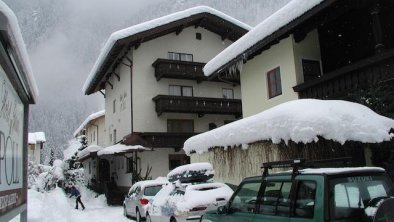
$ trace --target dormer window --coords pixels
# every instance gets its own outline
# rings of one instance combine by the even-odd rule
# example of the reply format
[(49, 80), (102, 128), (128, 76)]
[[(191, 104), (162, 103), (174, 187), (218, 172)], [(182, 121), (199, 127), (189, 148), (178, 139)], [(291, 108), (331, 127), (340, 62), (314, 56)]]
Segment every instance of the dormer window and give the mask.
[(192, 54), (182, 53), (172, 52), (168, 52), (168, 59), (172, 60), (187, 61), (193, 61), (193, 56)]

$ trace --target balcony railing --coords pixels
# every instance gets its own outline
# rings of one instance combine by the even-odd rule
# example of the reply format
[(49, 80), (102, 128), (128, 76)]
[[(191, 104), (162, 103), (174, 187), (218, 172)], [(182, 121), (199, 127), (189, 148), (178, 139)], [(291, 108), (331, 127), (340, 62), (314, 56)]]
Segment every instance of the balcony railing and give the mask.
[(169, 96), (167, 95), (159, 95), (153, 98), (156, 105), (156, 111), (159, 116), (164, 112), (173, 113), (195, 113), (200, 115), (198, 116), (202, 116), (205, 114), (217, 114), (234, 115), (239, 118), (242, 114), (242, 107), (241, 100), (237, 99), (210, 98), (200, 97)]
[[(208, 77), (204, 76), (203, 69), (205, 63), (186, 61), (173, 60), (163, 59), (157, 59), (152, 65), (155, 69), (155, 77), (158, 82), (161, 78), (184, 79), (195, 80), (198, 82), (204, 81), (208, 81)], [(232, 77), (228, 77), (224, 76), (222, 80), (217, 79), (213, 79), (210, 81), (222, 81), (235, 83), (239, 83), (239, 77), (236, 78)]]
[(331, 72), (325, 74), (319, 78), (315, 79), (309, 81), (293, 87), (294, 91), (299, 93), (300, 98), (311, 98), (326, 99), (341, 98), (345, 96), (350, 92), (380, 82), (394, 78), (394, 50), (382, 54), (376, 55)]
[(149, 147), (158, 148), (178, 148), (178, 149), (183, 147), (185, 141), (189, 138), (195, 135), (197, 135), (197, 133), (179, 133), (157, 132), (145, 132), (143, 133), (138, 133), (147, 143)]

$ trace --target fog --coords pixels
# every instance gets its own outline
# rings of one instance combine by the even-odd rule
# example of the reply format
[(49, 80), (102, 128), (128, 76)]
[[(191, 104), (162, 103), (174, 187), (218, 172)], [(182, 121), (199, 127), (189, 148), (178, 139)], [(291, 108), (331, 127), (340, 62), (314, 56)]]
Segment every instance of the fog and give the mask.
[(88, 115), (104, 108), (104, 100), (101, 94), (86, 96), (82, 93), (82, 87), (104, 43), (112, 32), (161, 16), (198, 5), (208, 5), (251, 25), (256, 25), (290, 0), (153, 0), (3, 0), (15, 13), (19, 21), (30, 58), (35, 76), (40, 92), (37, 104), (32, 106), (30, 111), (29, 132), (42, 131), (46, 133), (47, 139), (42, 156), (43, 163), (48, 163), (51, 150), (53, 150), (55, 157), (61, 158), (63, 149), (71, 138), (74, 131)]

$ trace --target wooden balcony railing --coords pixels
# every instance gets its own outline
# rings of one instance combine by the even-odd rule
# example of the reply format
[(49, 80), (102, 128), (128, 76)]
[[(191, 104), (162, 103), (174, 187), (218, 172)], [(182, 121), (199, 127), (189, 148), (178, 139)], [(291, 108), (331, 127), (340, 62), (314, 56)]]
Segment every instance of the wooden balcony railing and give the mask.
[(159, 116), (164, 112), (173, 113), (196, 113), (202, 116), (205, 114), (216, 114), (235, 115), (238, 119), (242, 114), (242, 107), (241, 100), (237, 99), (210, 98), (200, 97), (169, 96), (169, 95), (159, 95), (153, 98), (156, 105), (156, 111)]
[(199, 133), (179, 133), (159, 132), (146, 132), (142, 133), (138, 133), (149, 145), (149, 147), (156, 148), (182, 148), (186, 140), (191, 137), (198, 134)]
[[(157, 59), (152, 65), (155, 69), (155, 77), (158, 82), (161, 78), (184, 79), (195, 80), (198, 82), (204, 81), (208, 81), (208, 77), (204, 76), (203, 69), (205, 63), (186, 61), (173, 60), (163, 59)], [(209, 81), (221, 81), (230, 82), (238, 84), (240, 80), (238, 76), (237, 78), (231, 77), (223, 77), (223, 80), (219, 80), (218, 78), (212, 79)]]
[(366, 86), (370, 86), (376, 83), (394, 78), (394, 50), (393, 50), (377, 55), (368, 58), (357, 62), (329, 73), (327, 73), (318, 78), (303, 83), (293, 87), (294, 91), (299, 93), (300, 98), (309, 98), (328, 99), (341, 98), (347, 95), (348, 93)]

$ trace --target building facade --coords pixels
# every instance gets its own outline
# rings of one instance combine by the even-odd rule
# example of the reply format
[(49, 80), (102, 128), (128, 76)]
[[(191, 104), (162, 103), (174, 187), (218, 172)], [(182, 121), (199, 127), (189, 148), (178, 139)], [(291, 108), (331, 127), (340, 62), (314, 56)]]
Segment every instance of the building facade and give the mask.
[(41, 163), (40, 154), (41, 156), (41, 151), (43, 148), (45, 141), (46, 143), (45, 133), (43, 132), (37, 132), (33, 133), (29, 133), (28, 136), (28, 148), (29, 146), (28, 153), (28, 157), (29, 161), (31, 161), (36, 164), (40, 164)]
[(110, 176), (119, 187), (128, 187), (134, 182), (142, 178), (155, 178), (159, 176), (164, 176), (172, 169), (190, 161), (182, 150), (183, 142), (191, 136), (218, 127), (242, 117), (241, 98), (239, 79), (226, 78), (224, 83), (217, 78), (210, 81), (203, 75), (202, 68), (208, 61), (248, 31), (250, 27), (222, 13), (207, 7), (196, 7), (128, 28), (112, 34), (85, 84), (84, 89), (87, 95), (100, 91), (105, 98), (106, 119), (105, 117), (106, 136), (110, 144), (122, 144), (128, 146), (140, 145), (151, 150), (145, 151), (132, 149), (111, 155), (104, 155), (100, 157), (111, 167)]

